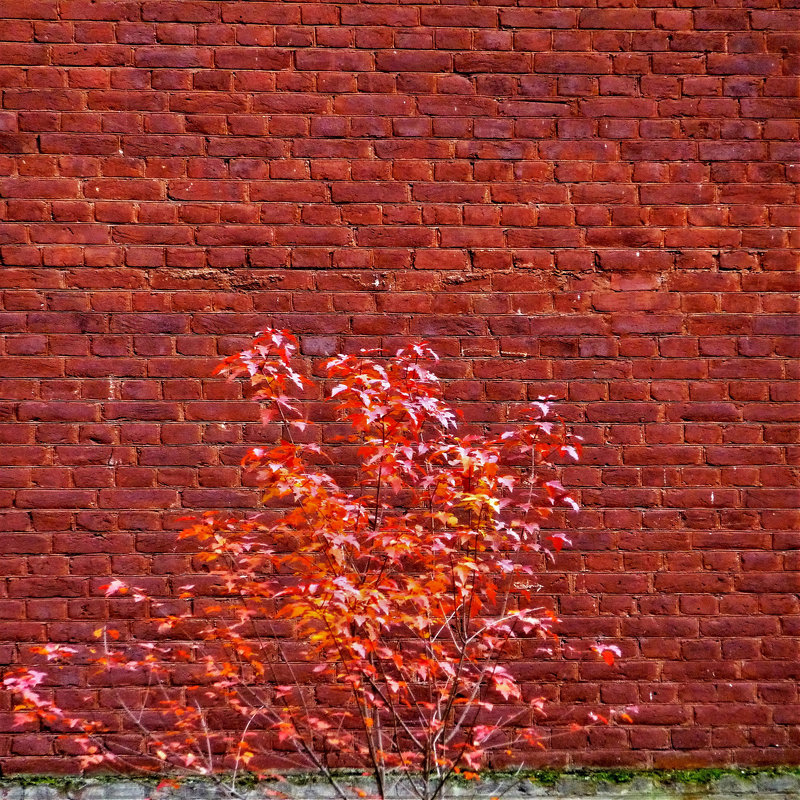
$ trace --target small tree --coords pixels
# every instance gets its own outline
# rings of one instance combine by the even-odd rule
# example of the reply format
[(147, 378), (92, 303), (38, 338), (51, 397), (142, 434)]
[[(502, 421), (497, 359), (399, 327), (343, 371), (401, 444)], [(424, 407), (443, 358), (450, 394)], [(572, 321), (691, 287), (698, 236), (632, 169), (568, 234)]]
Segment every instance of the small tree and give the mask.
[[(291, 366), (297, 340), (287, 332), (267, 329), (244, 351), (225, 359), (217, 370), (231, 379), (246, 379), (266, 421), (281, 427), (276, 444), (252, 449), (243, 461), (263, 493), (264, 508), (249, 519), (209, 512), (181, 534), (199, 544), (198, 561), (206, 572), (175, 601), (158, 606), (144, 592), (114, 579), (104, 591), (150, 605), (159, 629), (151, 642), (117, 642), (118, 632), (104, 628), (96, 633), (102, 642), (87, 652), (51, 645), (35, 650), (49, 659), (85, 658), (104, 670), (146, 676), (146, 686), (118, 700), (129, 721), (120, 731), (104, 732), (98, 723), (68, 716), (37, 688), (47, 673), (35, 670), (14, 671), (5, 678), (6, 687), (20, 695), (19, 718), (77, 730), (83, 767), (105, 762), (175, 775), (198, 773), (213, 776), (237, 796), (237, 777), (244, 770), (261, 774), (294, 768), (320, 771), (341, 798), (365, 793), (340, 776), (342, 767), (367, 773), (379, 798), (388, 796), (398, 775), (420, 800), (436, 800), (454, 775), (470, 778), (497, 753), (524, 761), (525, 750), (542, 746), (535, 723), (543, 713), (543, 698), (524, 697), (510, 662), (520, 639), (538, 641), (543, 655), (550, 652), (555, 616), (535, 601), (540, 560), (561, 549), (567, 537), (539, 528), (556, 506), (578, 507), (547, 466), (553, 458), (579, 459), (579, 446), (544, 397), (531, 405), (520, 421), (501, 433), (459, 435), (457, 415), (443, 399), (440, 383), (425, 365), (438, 357), (424, 342), (400, 350), (390, 359), (373, 352), (333, 357), (322, 368), (338, 424), (312, 424), (291, 394), (305, 391), (311, 382)], [(343, 432), (339, 452), (356, 449), (357, 476), (350, 486), (338, 485), (324, 461), (338, 449), (319, 445), (329, 432)], [(611, 645), (593, 647), (610, 664), (618, 650)]]

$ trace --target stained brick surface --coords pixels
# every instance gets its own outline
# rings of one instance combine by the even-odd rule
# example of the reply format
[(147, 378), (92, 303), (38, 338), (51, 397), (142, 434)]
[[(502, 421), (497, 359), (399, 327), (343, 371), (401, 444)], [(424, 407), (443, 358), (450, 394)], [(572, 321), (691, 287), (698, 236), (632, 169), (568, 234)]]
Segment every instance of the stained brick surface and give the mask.
[[(209, 377), (214, 363), (268, 323), (300, 333), (307, 358), (424, 335), (441, 351), (449, 395), (474, 423), (503, 421), (518, 402), (552, 392), (587, 443), (584, 462), (563, 472), (585, 507), (573, 520), (575, 547), (561, 555), (545, 582), (558, 596), (565, 634), (620, 643), (626, 657), (618, 669), (574, 656), (546, 665), (527, 652), (516, 666), (532, 694), (540, 690), (563, 705), (540, 762), (653, 764), (797, 762), (800, 757), (798, 459), (797, 340), (800, 15), (790, 0), (574, 2), (382, 3), (121, 0), (1, 0), (0, 5), (0, 239), (3, 352), (1, 394), (0, 662), (11, 663), (25, 642), (87, 639), (103, 613), (119, 617), (126, 635), (146, 631), (125, 603), (105, 601), (99, 588), (110, 574), (132, 577), (155, 593), (169, 593), (190, 564), (173, 541), (178, 516), (205, 507), (250, 508), (256, 499), (236, 467), (247, 445), (262, 437), (254, 411), (233, 388)], [(9, 699), (0, 699), (0, 761), (6, 771), (70, 769), (50, 731), (10, 734)], [(630, 728), (567, 732), (573, 702), (639, 705), (638, 723)], [(65, 704), (102, 707), (111, 701), (76, 668), (65, 671), (57, 696)]]

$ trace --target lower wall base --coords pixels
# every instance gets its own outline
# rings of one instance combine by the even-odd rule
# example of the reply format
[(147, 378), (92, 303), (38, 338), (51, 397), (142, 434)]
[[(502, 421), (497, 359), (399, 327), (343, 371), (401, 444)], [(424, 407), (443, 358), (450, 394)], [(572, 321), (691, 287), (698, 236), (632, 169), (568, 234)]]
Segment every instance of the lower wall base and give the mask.
[[(514, 782), (489, 776), (481, 781), (451, 784), (442, 800), (496, 800), (527, 800), (531, 798), (552, 798), (556, 800), (709, 800), (800, 800), (800, 767), (776, 770), (714, 770), (660, 773), (649, 772), (551, 773)], [(179, 787), (158, 789), (153, 782), (138, 779), (110, 777), (105, 778), (75, 779), (21, 776), (0, 780), (0, 800), (231, 800), (260, 800), (270, 798), (289, 800), (334, 800), (338, 797), (328, 784), (316, 777), (295, 776), (289, 781), (265, 782), (238, 788), (234, 795), (223, 787), (207, 781), (188, 781)], [(369, 781), (354, 778), (346, 795), (355, 799), (371, 796)], [(408, 788), (400, 785), (392, 795), (393, 800), (419, 800)]]

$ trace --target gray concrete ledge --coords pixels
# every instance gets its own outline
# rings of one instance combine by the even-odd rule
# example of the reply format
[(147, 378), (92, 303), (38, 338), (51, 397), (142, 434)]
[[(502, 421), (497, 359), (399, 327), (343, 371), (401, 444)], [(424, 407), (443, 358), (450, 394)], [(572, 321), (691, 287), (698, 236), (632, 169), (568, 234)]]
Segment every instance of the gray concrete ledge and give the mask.
[[(550, 798), (556, 800), (725, 800), (800, 800), (800, 769), (782, 771), (732, 770), (720, 774), (710, 770), (707, 776), (690, 773), (615, 775), (611, 772), (551, 775), (543, 782), (532, 777), (516, 782), (490, 776), (480, 781), (450, 784), (443, 800), (489, 800), (500, 796), (504, 800), (530, 800)], [(205, 781), (187, 781), (178, 788), (157, 789), (154, 782), (127, 778), (72, 779), (19, 777), (0, 780), (0, 800), (229, 800), (233, 797), (245, 800), (266, 800), (271, 797), (289, 800), (335, 800), (337, 796), (326, 782), (308, 777), (239, 787), (234, 796), (221, 786)], [(362, 779), (342, 780), (342, 787), (350, 786), (347, 796), (357, 800), (363, 797), (358, 790), (371, 794), (369, 782)], [(393, 800), (419, 800), (401, 781), (392, 793)]]

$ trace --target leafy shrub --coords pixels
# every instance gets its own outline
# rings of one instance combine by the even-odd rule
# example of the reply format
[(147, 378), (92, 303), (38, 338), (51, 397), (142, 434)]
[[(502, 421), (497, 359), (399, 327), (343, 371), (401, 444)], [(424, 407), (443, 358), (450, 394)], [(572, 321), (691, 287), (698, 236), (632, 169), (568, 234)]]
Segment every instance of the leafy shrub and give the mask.
[[(204, 573), (175, 600), (159, 606), (142, 591), (115, 579), (104, 590), (148, 605), (158, 624), (151, 641), (121, 642), (113, 629), (98, 630), (99, 645), (87, 652), (51, 645), (36, 649), (49, 660), (86, 659), (113, 677), (136, 675), (140, 686), (118, 692), (128, 719), (120, 731), (105, 732), (99, 723), (67, 715), (42, 690), (47, 672), (28, 669), (9, 673), (5, 686), (18, 694), (20, 720), (74, 730), (84, 768), (106, 763), (152, 770), (174, 776), (193, 772), (217, 777), (236, 796), (238, 775), (296, 768), (321, 772), (342, 796), (365, 791), (348, 785), (338, 770), (350, 767), (370, 774), (378, 796), (385, 797), (398, 774), (425, 800), (439, 796), (450, 778), (475, 777), (482, 766), (524, 757), (526, 750), (543, 746), (536, 726), (544, 711), (544, 699), (524, 694), (513, 667), (521, 643), (547, 657), (556, 641), (554, 616), (537, 599), (536, 572), (568, 539), (540, 527), (556, 506), (578, 507), (548, 466), (554, 458), (579, 459), (580, 447), (544, 397), (532, 404), (520, 421), (500, 433), (459, 435), (459, 415), (444, 401), (439, 381), (427, 366), (438, 358), (425, 343), (411, 345), (389, 359), (376, 352), (336, 356), (324, 365), (328, 401), (345, 428), (340, 447), (357, 449), (358, 476), (349, 486), (338, 485), (326, 463), (338, 450), (319, 443), (342, 424), (314, 424), (293, 395), (307, 391), (311, 382), (291, 366), (297, 342), (287, 331), (266, 330), (247, 349), (224, 360), (218, 370), (230, 379), (247, 381), (266, 421), (281, 428), (275, 444), (251, 449), (244, 462), (263, 494), (264, 507), (248, 518), (207, 512), (180, 535), (195, 541)], [(611, 665), (617, 648), (598, 644), (594, 649)]]

